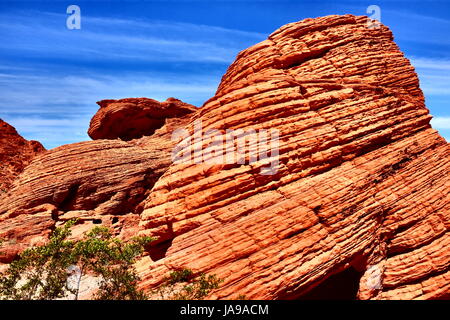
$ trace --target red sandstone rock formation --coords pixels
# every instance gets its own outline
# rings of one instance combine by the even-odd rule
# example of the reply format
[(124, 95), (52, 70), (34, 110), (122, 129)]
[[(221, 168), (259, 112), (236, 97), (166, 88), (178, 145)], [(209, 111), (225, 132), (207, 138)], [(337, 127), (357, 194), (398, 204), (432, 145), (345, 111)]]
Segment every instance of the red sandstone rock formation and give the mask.
[(289, 299), (306, 297), (308, 292), (342, 270), (352, 267), (360, 272), (358, 297), (362, 299), (430, 299), (448, 297), (450, 290), (450, 255), (449, 146), (429, 124), (430, 117), (414, 69), (395, 44), (389, 28), (368, 29), (367, 18), (347, 15), (310, 19), (284, 26), (270, 35), (268, 39), (240, 53), (224, 76), (215, 96), (206, 102), (195, 116), (195, 120), (202, 120), (204, 131), (210, 128), (222, 130), (275, 128), (280, 131), (280, 162), (277, 174), (270, 176), (259, 175), (259, 168), (265, 164), (241, 165), (173, 164), (158, 181), (145, 201), (140, 223), (143, 234), (154, 235), (166, 241), (168, 249), (163, 258), (157, 261), (143, 260), (140, 267), (146, 287), (156, 286), (169, 269), (188, 267), (196, 271), (217, 274), (226, 281), (210, 298), (230, 299), (242, 294), (251, 299)]
[[(144, 136), (148, 136), (153, 134), (155, 130), (161, 128), (164, 124), (166, 118), (177, 118), (189, 114), (197, 109), (193, 106), (174, 98), (170, 98), (163, 102), (159, 102), (155, 100), (146, 98), (128, 98), (117, 100), (103, 100), (96, 103), (101, 107), (93, 118), (92, 118), (88, 133), (91, 138), (95, 140), (100, 139), (112, 139), (119, 138), (126, 141)], [(121, 123), (120, 127), (117, 123)]]
[[(78, 218), (80, 222), (76, 227), (75, 236), (91, 228), (93, 224), (103, 224), (113, 228), (120, 237), (134, 236), (139, 222), (139, 218), (137, 205), (148, 195), (153, 185), (171, 163), (171, 153), (174, 146), (169, 134), (188, 120), (190, 115), (176, 119), (173, 114), (171, 119), (163, 120), (162, 126), (153, 135), (150, 142), (147, 137), (126, 142), (118, 140), (95, 140), (66, 145), (50, 150), (27, 166), (25, 170), (14, 182), (9, 191), (0, 197), (0, 239), (7, 239), (0, 250), (0, 263), (10, 262), (20, 251), (29, 246), (44, 241), (50, 232), (51, 228), (73, 218)], [(171, 99), (161, 104), (164, 108), (173, 108), (172, 103), (181, 108), (185, 105), (180, 100)], [(107, 130), (109, 122), (97, 122), (97, 130)], [(119, 127), (123, 128), (128, 119), (126, 111)], [(190, 107), (185, 106), (181, 113), (187, 114)], [(137, 99), (122, 99), (130, 102)], [(137, 101), (146, 101), (144, 98)]]
[[(351, 284), (356, 285), (359, 299), (433, 299), (450, 297), (450, 221), (449, 146), (429, 124), (430, 117), (414, 69), (395, 44), (391, 33), (385, 25), (375, 30), (367, 27), (367, 18), (347, 15), (309, 19), (283, 26), (264, 41), (241, 52), (223, 77), (216, 94), (198, 111), (172, 99), (162, 103), (143, 99), (104, 100), (89, 129), (90, 137), (127, 140), (98, 140), (59, 147), (35, 159), (14, 182), (7, 195), (0, 197), (0, 238), (8, 238), (7, 246), (0, 249), (0, 263), (9, 262), (23, 248), (43, 240), (53, 226), (73, 217), (81, 217), (78, 233), (96, 223), (107, 223), (123, 237), (138, 233), (160, 237), (149, 255), (137, 263), (144, 288), (154, 288), (171, 269), (190, 268), (197, 272), (215, 273), (225, 281), (209, 298), (228, 299), (243, 295), (251, 299), (286, 299), (324, 297), (320, 288), (334, 278), (354, 270)], [(169, 138), (175, 129), (184, 127), (192, 133), (197, 121), (202, 121), (202, 130), (275, 129), (279, 131), (279, 162), (274, 175), (261, 175), (260, 171), (271, 159), (250, 164), (171, 163), (170, 156), (175, 143)], [(199, 142), (205, 149), (210, 140)]]
[[(21, 137), (13, 127), (0, 119), (0, 200), (6, 195), (14, 180), (37, 155), (44, 152), (45, 148), (37, 141), (28, 141)], [(3, 252), (0, 252), (0, 265), (5, 262), (9, 262), (8, 256), (13, 256), (27, 246), (22, 244), (24, 240), (17, 231), (26, 225), (30, 230), (26, 233), (31, 237), (45, 239), (50, 230), (50, 226), (47, 219), (38, 214), (34, 216), (25, 215), (17, 219), (8, 220), (5, 224), (0, 223), (0, 239), (9, 238), (14, 239), (10, 246), (5, 246)], [(4, 217), (0, 216), (0, 222)], [(35, 227), (39, 224), (39, 228)]]
[(7, 190), (16, 176), (27, 166), (36, 155), (46, 150), (39, 142), (33, 140), (29, 141), (26, 140), (18, 134), (16, 130), (12, 126), (0, 119), (0, 194), (7, 191)]

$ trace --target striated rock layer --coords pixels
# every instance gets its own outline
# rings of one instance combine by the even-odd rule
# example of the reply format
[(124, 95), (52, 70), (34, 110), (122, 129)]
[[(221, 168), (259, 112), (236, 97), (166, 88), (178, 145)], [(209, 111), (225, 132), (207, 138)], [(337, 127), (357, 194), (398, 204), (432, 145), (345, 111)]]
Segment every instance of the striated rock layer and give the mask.
[[(70, 219), (78, 218), (79, 222), (75, 228), (74, 235), (76, 237), (96, 224), (103, 224), (113, 228), (117, 235), (125, 238), (136, 235), (139, 219), (139, 210), (138, 205), (148, 194), (153, 185), (171, 163), (171, 154), (173, 143), (170, 138), (171, 132), (189, 120), (189, 115), (179, 118), (172, 115), (153, 135), (150, 142), (148, 136), (126, 142), (119, 140), (113, 135), (111, 140), (102, 139), (65, 145), (48, 151), (43, 155), (35, 159), (14, 182), (9, 191), (0, 198), (0, 239), (6, 240), (0, 250), (0, 263), (8, 263), (20, 252), (28, 246), (40, 243), (46, 239), (53, 228)], [(119, 126), (127, 122), (128, 118), (124, 116)], [(176, 100), (177, 105), (183, 102)]]
[(172, 97), (163, 102), (159, 102), (155, 100), (146, 98), (128, 98), (118, 100), (103, 100), (96, 103), (101, 107), (91, 121), (88, 133), (91, 138), (95, 140), (100, 139), (110, 139), (119, 138), (126, 141), (144, 136), (152, 135), (155, 131), (163, 126), (166, 118), (179, 118), (195, 111), (195, 107)]
[(0, 119), (0, 195), (7, 191), (15, 177), (22, 172), (25, 167), (29, 164), (34, 157), (46, 150), (38, 141), (28, 141), (18, 134), (14, 127)]
[[(268, 39), (241, 52), (223, 77), (215, 95), (198, 110), (173, 98), (161, 103), (145, 98), (100, 101), (100, 111), (92, 118), (89, 134), (95, 140), (55, 148), (36, 158), (15, 180), (7, 193), (0, 197), (0, 238), (8, 240), (0, 249), (0, 263), (8, 263), (24, 248), (44, 240), (52, 228), (73, 217), (81, 218), (74, 236), (98, 223), (112, 226), (121, 238), (137, 234), (156, 236), (160, 238), (137, 265), (144, 288), (154, 289), (171, 270), (185, 268), (216, 275), (225, 281), (209, 296), (213, 299), (231, 299), (243, 295), (250, 299), (301, 299), (326, 297), (336, 280), (344, 281), (335, 296), (365, 299), (450, 299), (450, 160), (449, 144), (430, 126), (430, 118), (415, 70), (393, 41), (393, 36), (387, 27), (368, 28), (367, 18), (347, 15), (309, 19), (286, 25), (271, 34)], [(258, 132), (277, 129), (276, 152), (268, 153), (268, 157), (251, 163), (252, 151), (268, 149), (265, 139), (247, 141), (250, 152), (240, 152), (237, 141), (243, 132)], [(190, 161), (185, 156), (199, 151), (209, 160), (217, 160), (218, 154), (210, 151), (225, 142), (237, 157), (225, 163)], [(210, 129), (223, 134), (228, 140), (209, 135)], [(171, 162), (171, 152), (185, 161)], [(170, 139), (174, 131), (183, 143)], [(356, 287), (354, 293), (343, 292), (351, 287)], [(268, 164), (274, 170), (267, 174)]]
[[(144, 205), (140, 225), (142, 234), (158, 236), (166, 243), (166, 254), (158, 260), (145, 259), (139, 264), (145, 287), (155, 287), (169, 270), (187, 267), (199, 272), (217, 274), (225, 282), (210, 298), (228, 299), (243, 295), (251, 299), (290, 299), (308, 297), (308, 292), (347, 269), (352, 268), (359, 274), (355, 296), (361, 299), (423, 299), (448, 298), (450, 293), (450, 211), (449, 146), (429, 124), (430, 118), (414, 69), (393, 41), (393, 35), (387, 27), (368, 29), (367, 18), (347, 15), (309, 19), (283, 26), (262, 42), (241, 52), (223, 77), (216, 94), (195, 115), (188, 127), (193, 133), (196, 121), (202, 121), (202, 133), (213, 127), (225, 134), (227, 129), (279, 129), (279, 164), (275, 175), (260, 175), (260, 169), (268, 163), (263, 161), (250, 164), (172, 164), (154, 186)], [(201, 143), (205, 150), (210, 140), (206, 139)]]

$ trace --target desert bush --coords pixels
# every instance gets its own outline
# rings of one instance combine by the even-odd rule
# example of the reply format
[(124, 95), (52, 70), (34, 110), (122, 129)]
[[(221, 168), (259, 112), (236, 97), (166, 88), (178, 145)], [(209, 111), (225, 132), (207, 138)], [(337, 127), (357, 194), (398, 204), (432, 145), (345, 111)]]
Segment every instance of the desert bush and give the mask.
[[(139, 279), (133, 265), (136, 260), (144, 251), (144, 246), (154, 239), (147, 237), (137, 237), (125, 242), (113, 237), (109, 229), (102, 227), (96, 227), (84, 234), (82, 240), (68, 240), (71, 233), (70, 229), (77, 221), (72, 219), (62, 227), (56, 228), (52, 233), (49, 240), (46, 244), (25, 250), (11, 263), (6, 271), (0, 277), (0, 298), (5, 299), (23, 300), (38, 299), (42, 300), (63, 298), (67, 298), (72, 294), (74, 299), (78, 299), (82, 277), (89, 274), (99, 279), (99, 283), (94, 298), (105, 300), (138, 300), (147, 298), (144, 292), (137, 287)], [(74, 278), (74, 270), (75, 274), (74, 283), (70, 284), (69, 277)]]
[(184, 269), (171, 272), (168, 277), (165, 278), (162, 285), (158, 288), (157, 292), (162, 299), (177, 300), (202, 300), (213, 290), (219, 288), (220, 283), (224, 281), (215, 275), (207, 275), (203, 273), (195, 277), (191, 269)]

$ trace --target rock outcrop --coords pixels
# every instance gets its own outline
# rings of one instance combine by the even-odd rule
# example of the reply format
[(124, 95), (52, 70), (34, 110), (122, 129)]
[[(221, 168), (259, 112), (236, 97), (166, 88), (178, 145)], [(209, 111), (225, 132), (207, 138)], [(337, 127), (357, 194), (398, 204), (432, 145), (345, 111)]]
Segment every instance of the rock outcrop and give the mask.
[[(146, 287), (154, 287), (170, 269), (187, 267), (196, 271), (216, 274), (226, 281), (210, 298), (231, 299), (241, 294), (251, 299), (290, 299), (306, 297), (311, 291), (346, 269), (353, 268), (357, 274), (358, 299), (431, 299), (448, 297), (450, 290), (450, 223), (449, 146), (429, 124), (430, 118), (414, 69), (393, 41), (392, 33), (384, 26), (375, 29), (367, 28), (367, 18), (347, 15), (310, 19), (286, 25), (270, 35), (268, 39), (240, 53), (224, 76), (215, 96), (206, 102), (193, 119), (203, 122), (202, 134), (211, 127), (226, 134), (226, 130), (277, 129), (279, 133), (279, 164), (275, 175), (261, 175), (259, 169), (267, 163), (217, 165), (189, 163), (172, 164), (155, 185), (145, 202), (140, 224), (143, 234), (158, 236), (166, 242), (167, 253), (158, 261), (142, 261), (140, 267)], [(209, 140), (203, 140), (203, 149), (207, 148)], [(194, 120), (188, 128), (193, 132)]]
[[(171, 154), (174, 144), (171, 140), (171, 131), (182, 125), (189, 119), (189, 115), (179, 118), (172, 115), (170, 119), (164, 120), (162, 125), (153, 135), (150, 142), (147, 137), (126, 142), (117, 139), (88, 141), (66, 145), (50, 150), (32, 162), (14, 182), (9, 191), (0, 197), (0, 239), (6, 239), (0, 251), (0, 263), (10, 262), (20, 251), (29, 246), (44, 241), (52, 228), (68, 220), (75, 218), (80, 219), (74, 230), (75, 236), (91, 228), (95, 224), (102, 224), (113, 228), (116, 234), (122, 237), (134, 236), (139, 222), (139, 210), (138, 205), (149, 193), (153, 185), (171, 163)], [(125, 113), (119, 127), (129, 122)], [(170, 99), (176, 106), (184, 105), (180, 100)], [(161, 103), (166, 108), (168, 103)], [(107, 124), (101, 123), (100, 128)], [(132, 101), (136, 99), (122, 99)]]
[[(0, 198), (0, 237), (9, 240), (0, 250), (0, 263), (7, 263), (25, 247), (43, 241), (54, 226), (74, 217), (81, 218), (76, 234), (98, 222), (112, 226), (121, 238), (137, 234), (159, 237), (147, 254), (137, 265), (145, 289), (155, 288), (172, 269), (191, 268), (194, 272), (215, 274), (225, 281), (208, 297), (212, 299), (231, 299), (243, 295), (250, 299), (292, 299), (323, 298), (332, 281), (338, 277), (346, 284), (336, 288), (339, 297), (366, 299), (450, 299), (450, 146), (430, 125), (430, 117), (414, 69), (393, 41), (392, 33), (386, 26), (368, 27), (367, 18), (345, 15), (303, 20), (283, 26), (264, 41), (241, 52), (223, 77), (216, 94), (199, 109), (173, 99), (160, 103), (150, 99), (102, 100), (88, 132), (94, 140), (55, 148), (35, 159), (15, 180), (7, 194)], [(220, 159), (220, 145), (234, 154), (233, 161), (209, 161)], [(275, 132), (275, 143), (268, 149), (261, 130)], [(238, 144), (246, 132), (258, 133), (257, 139)], [(178, 129), (184, 129), (180, 141), (172, 141), (171, 136)], [(254, 150), (266, 150), (266, 156), (252, 160)], [(193, 152), (204, 161), (188, 161)], [(184, 161), (172, 162), (171, 153)]]
[[(163, 102), (159, 102), (155, 100), (146, 98), (127, 98), (118, 100), (103, 100), (96, 103), (101, 107), (91, 121), (88, 133), (91, 138), (95, 140), (100, 139), (112, 139), (119, 138), (126, 141), (152, 135), (155, 131), (163, 126), (167, 118), (179, 118), (195, 111), (195, 107), (172, 97)], [(120, 127), (117, 123), (121, 123)]]
[(20, 174), (36, 155), (46, 150), (38, 141), (28, 141), (18, 134), (15, 128), (0, 119), (0, 195), (8, 190), (12, 182), (18, 174)]

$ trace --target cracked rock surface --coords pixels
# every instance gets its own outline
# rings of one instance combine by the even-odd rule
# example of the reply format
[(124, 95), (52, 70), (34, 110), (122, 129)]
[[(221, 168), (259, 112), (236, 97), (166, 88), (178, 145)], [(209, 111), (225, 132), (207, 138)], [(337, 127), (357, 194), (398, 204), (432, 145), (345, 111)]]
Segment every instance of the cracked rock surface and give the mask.
[(226, 281), (210, 298), (228, 299), (243, 295), (250, 299), (298, 299), (331, 276), (351, 267), (360, 272), (357, 297), (361, 299), (431, 299), (448, 297), (450, 292), (449, 181), (449, 144), (429, 125), (430, 117), (414, 69), (395, 44), (389, 28), (367, 29), (367, 18), (347, 15), (309, 19), (283, 26), (264, 41), (241, 52), (223, 77), (215, 96), (208, 100), (193, 118), (202, 121), (204, 129), (278, 129), (280, 133), (279, 166), (276, 175), (259, 175), (260, 163), (242, 165), (172, 164), (154, 186), (145, 203), (140, 222), (142, 233), (159, 236), (170, 244), (163, 258), (154, 262), (147, 260), (140, 263), (145, 286), (152, 287), (171, 269), (189, 267), (196, 271), (216, 274)]
[[(356, 299), (450, 299), (450, 146), (430, 125), (430, 116), (414, 69), (394, 42), (392, 32), (385, 26), (367, 28), (367, 17), (346, 15), (308, 19), (283, 26), (263, 41), (239, 53), (224, 75), (215, 95), (198, 109), (173, 98), (163, 102), (142, 98), (104, 100), (91, 122), (90, 135), (95, 140), (58, 147), (37, 156), (0, 196), (0, 237), (9, 240), (0, 250), (0, 264), (10, 262), (23, 248), (44, 241), (52, 228), (75, 216), (81, 219), (75, 230), (75, 236), (98, 222), (111, 226), (120, 237), (127, 238), (136, 234), (155, 236), (159, 239), (137, 265), (143, 288), (152, 289), (173, 269), (190, 268), (196, 273), (215, 274), (225, 282), (208, 297), (212, 299), (233, 299), (243, 294), (249, 299), (303, 299), (335, 277), (355, 269)], [(213, 128), (224, 134), (229, 130), (279, 130), (279, 154), (275, 174), (260, 174), (268, 161), (220, 164), (172, 162), (171, 157), (175, 144), (170, 135), (181, 127), (191, 134), (201, 120), (203, 133)], [(197, 147), (208, 148), (210, 140), (204, 139)]]

